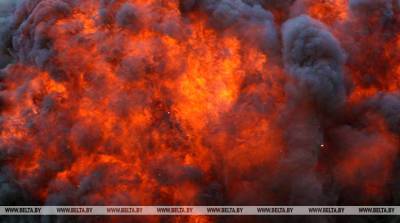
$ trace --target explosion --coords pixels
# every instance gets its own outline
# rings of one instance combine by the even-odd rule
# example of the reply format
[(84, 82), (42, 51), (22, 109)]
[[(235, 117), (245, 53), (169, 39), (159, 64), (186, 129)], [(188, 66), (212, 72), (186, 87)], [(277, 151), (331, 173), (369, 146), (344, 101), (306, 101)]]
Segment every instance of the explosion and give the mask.
[[(400, 125), (400, 1), (389, 0), (75, 0), (0, 0), (0, 205), (315, 205), (396, 205), (400, 199), (399, 192), (400, 160), (398, 156)], [(172, 217), (130, 217), (131, 222), (240, 222), (244, 221), (279, 222), (282, 218), (187, 216)], [(121, 222), (127, 219), (119, 217), (100, 218), (78, 217), (9, 217), (1, 216), (0, 220), (6, 222), (43, 221)], [(284, 220), (288, 222), (336, 222), (332, 216), (296, 217)], [(353, 217), (360, 222), (367, 219)]]

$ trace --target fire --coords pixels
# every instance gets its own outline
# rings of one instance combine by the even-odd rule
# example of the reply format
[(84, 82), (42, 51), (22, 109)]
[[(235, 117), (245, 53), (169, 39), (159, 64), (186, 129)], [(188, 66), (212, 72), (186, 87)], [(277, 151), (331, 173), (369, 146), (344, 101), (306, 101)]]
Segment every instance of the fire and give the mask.
[[(0, 198), (7, 197), (2, 205), (28, 204), (49, 205), (259, 205), (277, 204), (300, 205), (347, 205), (355, 201), (384, 205), (393, 200), (390, 184), (396, 184), (400, 104), (399, 83), (400, 67), (399, 5), (394, 1), (308, 0), (286, 1), (127, 0), (105, 1), (22, 0), (17, 4), (12, 3), (3, 22), (0, 10), (0, 37), (0, 65), (5, 64), (0, 73), (0, 188), (17, 188), (12, 190), (0, 190)], [(172, 217), (175, 222), (218, 222), (220, 218), (196, 216)], [(152, 216), (133, 221), (164, 222), (164, 218)], [(355, 190), (354, 200), (340, 197)], [(120, 218), (114, 217), (106, 220), (118, 222)]]
[[(338, 163), (339, 171), (343, 171), (340, 177), (343, 184), (359, 184), (361, 180), (362, 187), (360, 188), (366, 195), (365, 200), (369, 200), (369, 196), (385, 196), (385, 184), (392, 177), (390, 171), (393, 167), (393, 160), (396, 153), (396, 138), (392, 133), (388, 132), (384, 123), (380, 118), (373, 115), (369, 115), (372, 117), (368, 117), (371, 127), (366, 130), (368, 133), (369, 139), (364, 139), (365, 144), (355, 145), (351, 145), (357, 147), (358, 152), (355, 154), (348, 154)], [(374, 174), (374, 178), (369, 176), (363, 177), (364, 172), (369, 169), (371, 171), (378, 171)], [(354, 132), (350, 137), (364, 137)], [(379, 138), (385, 139), (383, 141), (377, 140)]]
[[(221, 39), (218, 38), (215, 32), (204, 27), (204, 24), (200, 24), (194, 27), (193, 37), (188, 42), (187, 48), (181, 51), (188, 51), (187, 60), (187, 67), (178, 81), (177, 92), (179, 100), (173, 108), (178, 118), (188, 129), (199, 130), (203, 129), (209, 121), (215, 121), (219, 119), (221, 114), (225, 113), (231, 109), (239, 94), (240, 86), (245, 74), (247, 68), (242, 66), (246, 59), (242, 59), (239, 51), (246, 50), (241, 48), (240, 41), (233, 37), (228, 37)], [(253, 61), (256, 63), (265, 64), (266, 60), (262, 53), (258, 52), (249, 52), (261, 56)], [(255, 71), (262, 71), (262, 65)]]
[(306, 3), (310, 4), (308, 9), (308, 13), (313, 17), (318, 19), (326, 23), (330, 24), (334, 23), (343, 22), (347, 20), (349, 16), (348, 4), (348, 0), (319, 0), (315, 1), (309, 1)]

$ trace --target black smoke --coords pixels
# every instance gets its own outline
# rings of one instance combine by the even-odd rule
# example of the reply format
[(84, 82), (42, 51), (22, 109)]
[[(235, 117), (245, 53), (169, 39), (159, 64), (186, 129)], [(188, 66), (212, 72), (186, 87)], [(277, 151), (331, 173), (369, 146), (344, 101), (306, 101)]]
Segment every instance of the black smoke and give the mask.
[[(397, 75), (400, 43), (399, 2), (390, 0), (344, 0), (349, 17), (343, 21), (331, 23), (314, 18), (306, 9), (313, 1), (295, 0), (181, 0), (174, 4), (176, 11), (170, 9), (167, 1), (156, 1), (144, 6), (133, 1), (119, 0), (86, 1), (82, 0), (0, 0), (0, 119), (0, 162), (0, 205), (140, 205), (143, 199), (151, 200), (146, 205), (167, 205), (174, 197), (171, 191), (166, 192), (163, 188), (179, 189), (181, 185), (194, 184), (200, 188), (196, 197), (185, 204), (201, 205), (399, 205), (400, 165), (398, 154), (400, 126), (400, 86)], [(183, 121), (174, 114), (177, 93), (166, 87), (163, 83), (177, 82), (189, 65), (181, 59), (170, 56), (160, 37), (151, 37), (150, 50), (140, 41), (128, 37), (149, 30), (179, 42), (188, 42), (196, 20), (200, 20), (219, 37), (235, 37), (243, 47), (253, 48), (267, 56), (263, 72), (245, 68), (238, 96), (232, 107), (218, 115), (218, 122), (207, 116), (201, 138), (195, 140), (187, 133)], [(83, 97), (95, 102), (92, 110), (104, 106), (101, 100), (113, 98), (106, 106), (114, 111), (119, 121), (135, 113), (150, 113), (151, 119), (146, 126), (131, 132), (127, 142), (119, 142), (118, 136), (126, 134), (121, 126), (132, 124), (120, 122), (112, 129), (114, 141), (101, 130), (101, 122), (77, 119), (76, 115), (84, 105)], [(65, 171), (70, 170), (85, 157), (99, 155), (125, 155), (124, 143), (128, 144), (144, 157), (134, 157), (146, 164), (144, 170), (121, 169), (118, 162), (88, 167), (88, 174), (77, 172), (73, 180), (66, 182), (56, 178)], [(217, 222), (240, 222), (246, 221), (267, 222), (380, 222), (374, 217), (339, 218), (328, 216), (324, 217), (264, 218), (212, 218)], [(36, 218), (0, 217), (3, 222), (99, 222), (116, 220), (111, 218), (79, 218), (49, 217)], [(42, 72), (47, 72), (51, 81), (65, 85), (71, 96), (67, 100), (61, 93), (46, 94), (42, 88), (33, 84)], [(198, 155), (198, 147), (210, 153), (210, 169), (206, 174), (199, 166), (181, 164), (182, 154)], [(34, 156), (41, 149), (40, 164), (33, 175), (20, 177), (14, 168)], [(77, 14), (88, 15), (92, 4), (99, 4), (91, 25), (95, 32), (87, 36), (83, 22), (67, 20)], [(123, 190), (111, 194), (106, 200), (97, 194), (107, 188), (117, 188), (121, 184), (140, 189), (149, 193), (132, 195)], [(118, 81), (126, 85), (110, 89), (105, 77), (110, 68)], [(10, 127), (27, 134), (27, 140), (5, 136)], [(360, 100), (353, 100), (354, 94), (361, 89), (375, 90)], [(139, 171), (153, 175), (152, 188), (143, 188), (146, 183)], [(270, 157), (254, 157), (271, 143), (273, 148)], [(66, 21), (61, 34), (54, 28), (60, 20)], [(243, 170), (233, 161), (243, 159), (247, 168)], [(82, 150), (77, 154), (70, 146), (72, 140)], [(387, 217), (381, 222), (398, 222), (397, 217)], [(151, 218), (163, 222), (178, 220), (174, 218)], [(111, 66), (93, 68), (97, 61)], [(141, 55), (127, 55), (129, 50), (140, 51)], [(88, 58), (85, 53), (99, 52), (96, 57)], [(58, 45), (58, 38), (65, 38), (66, 45)], [(127, 220), (146, 222), (147, 218), (134, 218)], [(137, 41), (134, 48), (129, 48), (128, 41)], [(174, 11), (173, 16), (160, 9)], [(37, 191), (48, 192), (43, 198)], [(80, 86), (82, 78), (88, 85)], [(226, 57), (228, 51), (216, 57)]]

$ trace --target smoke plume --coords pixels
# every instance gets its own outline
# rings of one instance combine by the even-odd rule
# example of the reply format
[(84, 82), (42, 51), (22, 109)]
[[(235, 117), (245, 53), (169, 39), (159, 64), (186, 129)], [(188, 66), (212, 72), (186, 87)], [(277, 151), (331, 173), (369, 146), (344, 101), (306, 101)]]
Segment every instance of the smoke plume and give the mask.
[[(155, 0), (0, 0), (0, 205), (399, 205), (400, 165), (399, 153), (400, 115), (400, 2), (388, 0)], [(108, 218), (86, 217), (3, 217), (2, 222), (235, 222), (372, 222), (376, 217), (343, 219), (329, 216), (311, 217), (210, 217), (204, 216)], [(387, 222), (397, 222), (396, 218), (388, 217)]]

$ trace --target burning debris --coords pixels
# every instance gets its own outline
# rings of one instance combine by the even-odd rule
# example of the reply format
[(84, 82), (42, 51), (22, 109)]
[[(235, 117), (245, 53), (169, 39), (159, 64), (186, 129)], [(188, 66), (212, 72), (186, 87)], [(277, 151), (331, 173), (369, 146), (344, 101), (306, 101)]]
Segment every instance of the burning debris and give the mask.
[[(399, 179), (400, 67), (400, 2), (390, 0), (155, 0), (0, 0), (0, 205), (321, 205), (391, 205), (399, 202)], [(217, 222), (228, 221), (224, 218), (192, 217), (168, 218), (167, 221)], [(140, 217), (131, 221), (164, 222), (162, 217)], [(303, 221), (331, 222), (333, 217), (319, 217)], [(3, 222), (20, 221), (20, 218), (0, 217)], [(27, 218), (28, 221), (49, 221), (53, 218)], [(78, 218), (73, 221), (96, 221), (100, 219)], [(57, 218), (61, 222), (69, 222), (71, 218)], [(104, 221), (119, 221), (116, 217)], [(266, 219), (249, 218), (254, 221)], [(280, 220), (271, 218), (272, 223)]]

